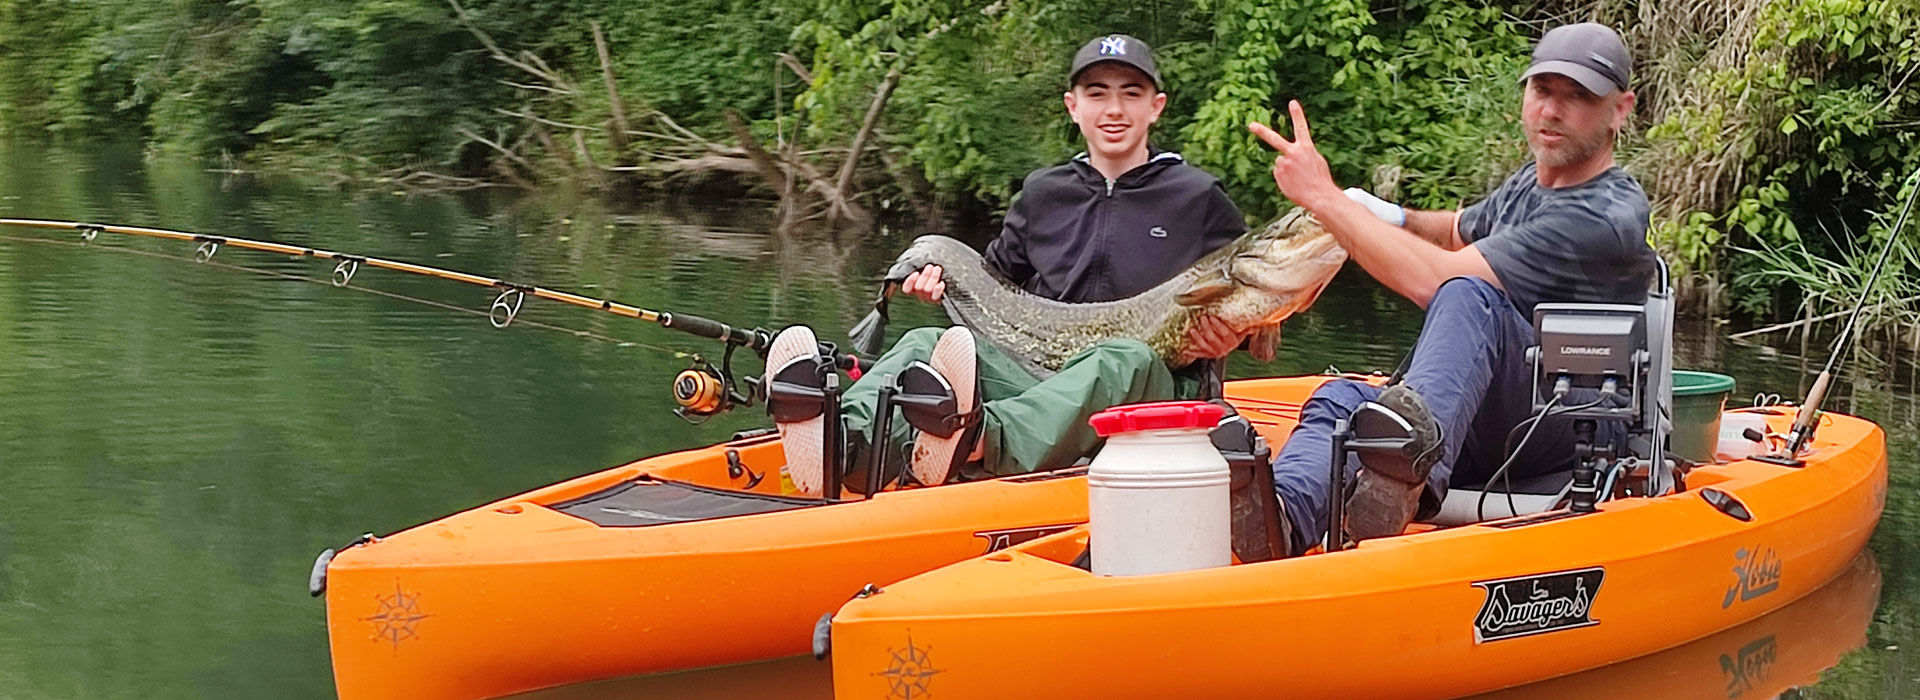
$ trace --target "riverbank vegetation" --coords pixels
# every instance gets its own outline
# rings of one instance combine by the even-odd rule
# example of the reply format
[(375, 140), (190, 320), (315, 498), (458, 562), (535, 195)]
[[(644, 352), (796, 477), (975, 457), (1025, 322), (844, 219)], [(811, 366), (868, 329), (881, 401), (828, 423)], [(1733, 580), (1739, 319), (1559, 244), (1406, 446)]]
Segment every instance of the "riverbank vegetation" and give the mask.
[[(1812, 318), (1851, 297), (1891, 226), (1905, 174), (1919, 167), (1920, 102), (1910, 82), (1919, 66), (1920, 0), (1739, 0), (1450, 2), (1439, 0), (1158, 0), (1117, 4), (1072, 0), (596, 0), (355, 0), (323, 4), (285, 0), (0, 0), (0, 132), (13, 139), (137, 138), (154, 151), (192, 154), (224, 169), (304, 169), (350, 181), (418, 188), (579, 186), (616, 196), (693, 185), (767, 193), (787, 223), (867, 220), (898, 212), (936, 223), (948, 212), (1002, 210), (1026, 171), (1065, 160), (1080, 144), (1058, 101), (1068, 57), (1087, 38), (1119, 30), (1155, 45), (1170, 99), (1154, 141), (1221, 175), (1238, 203), (1255, 218), (1274, 214), (1282, 203), (1267, 174), (1268, 155), (1243, 129), (1247, 120), (1270, 120), (1287, 99), (1302, 99), (1339, 178), (1416, 207), (1452, 207), (1480, 196), (1527, 157), (1518, 125), (1518, 76), (1534, 38), (1550, 25), (1593, 18), (1623, 29), (1635, 53), (1639, 109), (1621, 142), (1623, 159), (1655, 199), (1654, 237), (1692, 296), (1713, 309)], [(1902, 271), (1879, 286), (1878, 318), (1914, 328), (1920, 279)]]

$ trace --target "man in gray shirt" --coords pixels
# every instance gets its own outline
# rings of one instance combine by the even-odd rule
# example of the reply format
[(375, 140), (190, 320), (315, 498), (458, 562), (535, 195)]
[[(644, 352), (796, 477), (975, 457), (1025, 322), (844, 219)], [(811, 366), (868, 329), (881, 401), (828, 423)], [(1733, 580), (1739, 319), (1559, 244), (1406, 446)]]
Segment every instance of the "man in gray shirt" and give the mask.
[[(1313, 213), (1370, 275), (1428, 311), (1403, 381), (1385, 389), (1342, 379), (1323, 385), (1303, 407), (1300, 422), (1273, 465), (1276, 492), (1289, 530), (1285, 549), (1298, 554), (1326, 535), (1333, 425), (1370, 402), (1396, 416), (1384, 437), (1412, 437), (1406, 451), (1360, 451), (1344, 526), (1351, 537), (1362, 539), (1400, 534), (1412, 520), (1435, 514), (1449, 484), (1484, 483), (1505, 459), (1509, 433), (1532, 414), (1531, 380), (1524, 350), (1532, 343), (1532, 306), (1547, 301), (1639, 303), (1643, 301), (1658, 263), (1645, 239), (1651, 210), (1641, 186), (1614, 163), (1613, 143), (1634, 107), (1628, 52), (1618, 34), (1603, 25), (1588, 23), (1555, 28), (1542, 38), (1524, 75), (1522, 122), (1535, 162), (1520, 169), (1485, 200), (1459, 211), (1407, 211), (1354, 188), (1342, 192), (1316, 148), (1299, 103), (1289, 105), (1295, 140), (1290, 141), (1261, 124), (1248, 127), (1279, 153), (1272, 169), (1277, 186), (1287, 197)], [(1571, 433), (1550, 421), (1539, 430), (1514, 468), (1514, 477), (1572, 468)]]

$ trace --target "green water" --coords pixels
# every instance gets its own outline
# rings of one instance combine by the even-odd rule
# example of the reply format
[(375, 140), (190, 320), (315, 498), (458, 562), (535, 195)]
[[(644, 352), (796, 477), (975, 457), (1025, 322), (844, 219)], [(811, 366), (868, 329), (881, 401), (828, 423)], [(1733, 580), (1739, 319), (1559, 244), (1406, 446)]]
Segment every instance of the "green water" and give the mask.
[[(714, 441), (766, 420), (752, 409), (693, 427), (669, 415), (668, 382), (687, 362), (673, 353), (713, 348), (644, 323), (532, 300), (511, 329), (495, 330), (480, 316), (386, 296), (233, 269), (232, 265), (324, 281), (331, 265), (228, 248), (204, 266), (188, 261), (193, 245), (106, 235), (86, 249), (72, 233), (6, 229), (0, 241), (0, 527), (0, 698), (331, 698), (323, 607), (305, 591), (313, 555), (363, 532), (387, 533), (517, 492), (652, 454)], [(586, 198), (489, 192), (423, 197), (336, 188), (292, 177), (230, 176), (114, 150), (59, 152), (16, 146), (0, 148), (0, 216), (106, 221), (275, 240), (498, 276), (636, 304), (772, 326), (805, 321), (836, 337), (863, 312), (871, 281), (913, 232), (772, 234), (761, 202), (666, 200), (616, 211)], [(1884, 574), (1883, 598), (1863, 646), (1800, 692), (1804, 697), (1907, 698), (1920, 695), (1920, 525), (1915, 524), (1916, 371), (1870, 352), (1846, 376), (1829, 407), (1879, 420), (1893, 441), (1893, 491), (1873, 548)], [(1279, 360), (1265, 366), (1238, 356), (1232, 370), (1241, 376), (1392, 367), (1420, 325), (1417, 309), (1350, 271), (1305, 316), (1289, 321)], [(1796, 395), (1808, 376), (1797, 340), (1782, 348), (1726, 342), (1724, 327), (1697, 321), (1683, 331), (1682, 366), (1719, 370), (1739, 379), (1741, 400), (1760, 389)], [(576, 691), (581, 696), (760, 695), (748, 681), (760, 674), (794, 695), (823, 696), (824, 672), (783, 664)], [(489, 290), (365, 268), (353, 284), (478, 312), (493, 299)], [(928, 307), (899, 304), (894, 331), (936, 320)]]

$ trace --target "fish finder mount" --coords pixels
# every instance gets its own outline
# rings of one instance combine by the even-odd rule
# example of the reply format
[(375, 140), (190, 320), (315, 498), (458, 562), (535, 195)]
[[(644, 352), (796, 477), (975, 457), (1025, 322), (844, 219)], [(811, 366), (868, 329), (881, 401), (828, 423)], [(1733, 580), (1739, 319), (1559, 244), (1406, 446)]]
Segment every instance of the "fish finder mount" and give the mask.
[[(1573, 418), (1576, 462), (1570, 494), (1572, 512), (1592, 512), (1597, 502), (1614, 497), (1617, 487), (1642, 495), (1661, 495), (1677, 488), (1677, 474), (1666, 458), (1670, 421), (1672, 305), (1665, 263), (1660, 264), (1657, 285), (1645, 304), (1541, 303), (1534, 310), (1535, 345), (1526, 354), (1533, 368), (1533, 408), (1538, 421), (1550, 416)], [(1627, 439), (1607, 444), (1596, 444), (1597, 425), (1603, 421), (1624, 425)]]

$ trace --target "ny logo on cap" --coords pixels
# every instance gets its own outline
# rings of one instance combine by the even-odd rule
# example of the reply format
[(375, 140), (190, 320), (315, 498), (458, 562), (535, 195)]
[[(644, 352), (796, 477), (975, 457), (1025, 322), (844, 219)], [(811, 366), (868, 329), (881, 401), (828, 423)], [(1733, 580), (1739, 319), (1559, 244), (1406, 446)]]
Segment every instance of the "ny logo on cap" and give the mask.
[(1126, 47), (1125, 38), (1121, 36), (1111, 36), (1101, 40), (1100, 51), (1100, 55), (1126, 55)]

